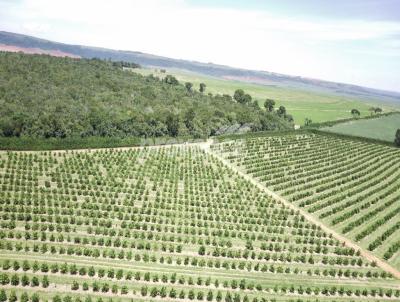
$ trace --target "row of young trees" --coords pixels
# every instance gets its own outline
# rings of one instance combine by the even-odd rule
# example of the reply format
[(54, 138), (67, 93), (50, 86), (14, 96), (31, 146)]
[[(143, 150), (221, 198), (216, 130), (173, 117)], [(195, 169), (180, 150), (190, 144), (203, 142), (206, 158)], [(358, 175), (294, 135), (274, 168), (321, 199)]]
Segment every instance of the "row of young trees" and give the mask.
[(400, 129), (397, 129), (395, 136), (394, 144), (398, 147), (400, 147)]
[[(361, 240), (373, 232), (378, 232), (388, 226), (388, 230), (381, 234), (377, 233), (379, 239), (369, 243), (371, 249), (375, 249), (379, 246), (388, 244), (388, 239), (396, 235), (397, 229), (395, 222), (392, 218), (399, 212), (395, 202), (399, 197), (398, 191), (400, 186), (397, 180), (399, 166), (396, 161), (399, 155), (398, 151), (392, 148), (357, 141), (345, 140), (336, 137), (307, 134), (270, 137), (252, 138), (239, 142), (226, 142), (214, 147), (231, 161), (245, 168), (247, 172), (252, 174), (295, 203), (322, 219), (326, 219), (331, 225), (339, 225), (343, 233), (349, 233), (359, 227), (353, 238)], [(379, 219), (369, 224), (377, 215), (383, 215)], [(268, 150), (268, 160), (266, 160), (265, 150)], [(386, 256), (394, 254), (388, 252)]]
[(16, 301), (25, 302), (38, 302), (42, 300), (39, 293), (34, 293), (29, 296), (27, 292), (22, 292), (19, 297), (19, 298), (14, 290), (12, 290), (7, 294), (5, 290), (3, 289), (1, 290), (0, 291), (0, 301), (3, 302), (7, 302), (5, 301), (12, 302), (18, 302)]
[[(243, 225), (243, 221), (237, 221), (240, 222), (241, 225)], [(71, 223), (73, 221), (69, 220), (67, 222)], [(139, 220), (143, 218), (139, 217), (138, 216)]]
[[(348, 296), (376, 296), (379, 292), (379, 296), (398, 297), (400, 292), (391, 290), (381, 291), (363, 289), (363, 291), (359, 290), (346, 289), (343, 287), (338, 288), (334, 287), (321, 287), (307, 288), (291, 286), (290, 287), (284, 286), (264, 287), (259, 284), (247, 283), (245, 279), (239, 281), (234, 279), (229, 281), (226, 280), (221, 284), (224, 289), (241, 290), (272, 291), (276, 293), (291, 293), (311, 295), (317, 295), (321, 294), (329, 296), (336, 295), (343, 296), (344, 294)], [(86, 282), (81, 283), (74, 279), (70, 287), (73, 292), (80, 289), (87, 291), (118, 294), (126, 295), (130, 292), (128, 286), (124, 285), (120, 287), (114, 283), (94, 281), (90, 283)], [(29, 277), (25, 275), (20, 276), (16, 274), (10, 275), (3, 273), (0, 276), (0, 284), (5, 285), (39, 287), (48, 288), (50, 284), (47, 275), (43, 276), (41, 282), (37, 276)], [(167, 296), (167, 286), (162, 287), (143, 285), (140, 291), (141, 295), (155, 297), (159, 296), (163, 298)], [(195, 282), (190, 276), (187, 282), (188, 285), (197, 285), (200, 290), (204, 286), (211, 286), (211, 279), (203, 280), (199, 277)], [(174, 278), (170, 283), (175, 284), (184, 285), (186, 282), (183, 276), (176, 280), (176, 274)], [(169, 291), (169, 297), (174, 298), (179, 296), (175, 293), (179, 290), (172, 287)], [(207, 295), (207, 300), (211, 302), (214, 298), (214, 293), (211, 289)], [(218, 279), (215, 279), (214, 285), (215, 289), (220, 287)], [(185, 289), (180, 290), (180, 299), (185, 293)], [(144, 281), (151, 281), (148, 273), (148, 277), (144, 276)], [(194, 291), (190, 290), (187, 295), (189, 299)], [(162, 283), (168, 283), (169, 279), (162, 279)], [(153, 276), (153, 282), (159, 282)], [(221, 295), (221, 291), (217, 291), (217, 296)], [(197, 299), (203, 300), (200, 295)], [(140, 277), (135, 279), (139, 281)]]
[[(71, 212), (69, 213), (70, 217), (65, 217), (60, 221), (57, 217), (58, 223), (70, 224), (74, 224), (78, 222), (79, 226), (82, 222), (79, 223), (79, 219), (75, 219), (76, 215), (78, 214), (78, 216), (81, 214), (76, 213), (78, 212)], [(247, 222), (241, 219), (239, 219), (234, 221), (239, 226), (240, 225), (246, 228), (249, 228), (249, 226)], [(147, 221), (148, 215), (147, 217), (139, 216), (134, 217), (132, 216), (133, 217), (128, 217), (128, 219), (135, 219), (141, 220), (143, 219)], [(235, 232), (231, 231), (229, 235), (231, 236), (235, 234)], [(268, 223), (271, 224), (271, 217), (267, 217), (269, 221)], [(86, 203), (84, 204), (89, 204), (90, 200), (86, 199)], [(129, 225), (130, 228), (135, 228), (135, 225)], [(71, 184), (68, 183), (68, 186), (71, 187), (73, 186), (73, 183)], [(203, 219), (207, 219), (209, 217), (198, 217)], [(80, 168), (78, 167), (70, 167), (73, 169)], [(273, 232), (272, 228), (271, 230), (267, 230), (270, 232)], [(87, 185), (93, 186), (93, 184), (89, 184)], [(43, 217), (39, 219), (43, 221)], [(197, 203), (198, 206), (203, 206), (201, 205)], [(105, 214), (109, 213), (105, 211), (104, 214)], [(238, 213), (240, 216), (242, 212)], [(112, 229), (111, 231), (115, 234), (115, 233)], [(107, 224), (111, 222), (109, 221), (108, 220)], [(250, 224), (253, 224), (253, 226), (255, 221)], [(198, 235), (200, 234), (196, 232), (197, 236)], [(144, 227), (147, 224), (143, 224)], [(33, 218), (35, 218), (36, 219), (34, 215)], [(126, 217), (123, 218), (126, 219)], [(51, 227), (51, 225), (48, 226)], [(100, 201), (103, 202), (105, 201)]]
[[(33, 155), (11, 152), (0, 156), (4, 171), (0, 176), (0, 185), (6, 189), (0, 192), (0, 196), (4, 203), (0, 205), (2, 224), (0, 247), (6, 253), (16, 253), (21, 261), (17, 264), (10, 262), (7, 274), (38, 276), (47, 275), (51, 283), (64, 284), (60, 279), (73, 280), (74, 293), (88, 287), (87, 293), (98, 295), (112, 294), (112, 285), (119, 283), (115, 289), (120, 296), (123, 284), (137, 283), (148, 288), (148, 299), (152, 291), (159, 300), (162, 287), (184, 290), (187, 298), (191, 289), (197, 298), (196, 287), (201, 287), (204, 300), (211, 290), (215, 301), (217, 292), (234, 291), (244, 297), (239, 291), (241, 280), (246, 279), (246, 293), (250, 299), (257, 294), (258, 278), (287, 277), (301, 284), (307, 278), (317, 278), (327, 284), (338, 278), (344, 283), (355, 279), (368, 281), (368, 290), (379, 286), (375, 279), (384, 278), (391, 288), (392, 277), (361, 258), (357, 251), (346, 248), (298, 213), (270, 197), (229, 169), (213, 156), (196, 146), (178, 146), (122, 150), (106, 150), (86, 152), (44, 152)], [(277, 292), (262, 284), (262, 295), (268, 298), (280, 294), (289, 298), (292, 293), (279, 287)], [(191, 282), (188, 274), (172, 276), (178, 270), (196, 269), (199, 273)], [(98, 292), (93, 293), (93, 281), (86, 281), (92, 273), (94, 278), (103, 278), (97, 282)], [(224, 278), (217, 277), (217, 271), (231, 277), (225, 287)], [(136, 280), (136, 265), (141, 267), (140, 280)], [(37, 265), (29, 260), (34, 257), (42, 259)], [(129, 294), (136, 298), (141, 296), (133, 293), (129, 287)], [(61, 255), (66, 263), (58, 263)], [(218, 279), (219, 288), (215, 288), (215, 279)], [(158, 269), (172, 273), (158, 273)], [(32, 180), (27, 183), (27, 174)]]
[[(187, 266), (205, 268), (211, 268), (229, 270), (234, 270), (254, 272), (268, 272), (280, 274), (306, 274), (307, 270), (303, 269), (291, 269), (290, 267), (296, 263), (307, 263), (309, 266), (315, 264), (313, 258), (304, 256), (294, 257), (285, 255), (277, 256), (277, 260), (283, 257), (285, 263), (272, 263), (256, 261), (251, 261), (251, 258), (246, 260), (239, 261), (218, 259), (214, 259), (208, 256), (204, 258), (187, 256), (182, 258), (178, 257), (163, 256), (144, 254), (132, 254), (132, 252), (122, 253), (122, 251), (116, 254), (113, 250), (103, 251), (94, 250), (91, 254), (87, 253), (88, 249), (83, 250), (82, 253), (77, 252), (77, 248), (68, 248), (66, 251), (59, 250), (60, 254), (69, 256), (73, 255), (98, 259), (99, 257), (118, 260), (130, 260), (135, 262), (154, 263), (173, 266)], [(339, 261), (338, 258), (333, 261), (323, 261), (319, 265), (329, 267), (323, 271), (329, 272), (329, 268), (333, 265), (342, 265), (342, 266), (351, 264), (352, 268), (346, 270), (354, 277), (360, 277), (369, 276), (370, 274), (366, 275), (357, 268), (363, 264), (354, 259), (350, 260), (345, 259)], [(51, 247), (49, 253), (47, 245), (34, 245), (32, 250), (33, 252), (48, 255), (47, 253), (54, 254), (58, 251)], [(331, 273), (325, 275), (341, 276), (345, 275), (342, 269), (330, 269)], [(8, 242), (7, 244), (2, 243), (0, 248), (9, 251), (13, 251), (12, 243)], [(21, 251), (30, 252), (29, 246), (22, 247), (22, 245), (16, 244), (15, 251)], [(371, 276), (386, 278), (391, 276), (387, 274), (383, 274), (373, 271)], [(72, 265), (73, 272), (77, 272)], [(314, 270), (316, 275), (318, 270)]]

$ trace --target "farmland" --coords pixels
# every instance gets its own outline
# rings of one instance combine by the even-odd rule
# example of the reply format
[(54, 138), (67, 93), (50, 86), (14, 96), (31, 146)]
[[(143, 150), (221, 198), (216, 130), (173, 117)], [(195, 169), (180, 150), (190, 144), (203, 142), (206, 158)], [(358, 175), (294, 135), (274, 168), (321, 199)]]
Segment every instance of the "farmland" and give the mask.
[[(266, 147), (273, 163), (280, 159), (272, 157), (283, 152), (290, 153), (304, 162), (299, 144), (303, 144), (307, 150), (314, 144), (331, 148), (333, 152), (346, 148), (346, 143), (330, 142), (326, 138), (303, 135), (294, 137), (266, 138), (248, 141), (246, 145), (234, 142), (208, 146), (204, 143), (172, 146), (74, 151), (0, 152), (0, 209), (1, 221), (0, 240), (1, 288), (9, 300), (34, 301), (162, 301), (370, 301), (395, 300), (400, 296), (398, 279), (361, 255), (360, 251), (345, 245), (278, 199), (274, 198), (219, 159), (219, 154), (226, 154), (229, 147), (246, 147), (247, 151), (242, 163), (258, 159), (257, 146)], [(367, 160), (378, 155), (383, 170), (399, 153), (393, 149), (356, 143), (350, 143), (356, 155)], [(387, 190), (379, 192), (389, 204), (396, 194), (395, 174), (386, 179)], [(309, 191), (299, 183), (298, 191), (284, 194), (298, 206), (310, 199), (298, 197), (300, 190)], [(280, 192), (293, 189), (284, 182), (272, 184), (265, 182)], [(387, 231), (395, 225), (389, 220), (379, 226), (379, 230)], [(273, 175), (276, 181), (285, 179), (270, 169), (264, 176)], [(387, 215), (397, 206), (393, 203), (385, 208), (382, 214)], [(387, 242), (383, 242), (373, 250), (386, 252)], [(370, 192), (372, 209), (376, 209), (375, 195)], [(399, 169), (394, 164), (384, 174)], [(321, 164), (317, 167), (324, 168), (324, 156), (320, 154)], [(309, 156), (317, 156), (316, 152), (309, 150)]]
[[(196, 88), (201, 83), (205, 83), (207, 87), (206, 91), (215, 94), (228, 94), (232, 95), (236, 89), (242, 89), (249, 93), (258, 100), (261, 107), (266, 98), (271, 98), (276, 100), (277, 107), (284, 105), (289, 113), (293, 115), (296, 124), (303, 125), (306, 118), (311, 118), (313, 122), (322, 122), (340, 119), (351, 118), (350, 109), (357, 108), (363, 117), (371, 114), (368, 110), (371, 106), (379, 106), (387, 112), (394, 109), (394, 105), (388, 105), (374, 101), (368, 101), (317, 91), (313, 92), (304, 90), (289, 88), (291, 87), (284, 88), (271, 85), (264, 85), (248, 83), (229, 79), (224, 80), (219, 78), (210, 77), (198, 74), (175, 69), (168, 69), (167, 73), (176, 76), (180, 82), (192, 82)], [(159, 77), (163, 77), (166, 75), (158, 70), (150, 69), (134, 69), (135, 72), (145, 75), (153, 74)]]
[(326, 127), (321, 130), (342, 134), (351, 135), (376, 139), (393, 142), (395, 136), (396, 130), (400, 128), (400, 114), (393, 114), (391, 115), (373, 119), (368, 119), (338, 124), (331, 127)]
[(400, 247), (400, 210), (398, 201), (400, 197), (399, 167), (400, 151), (396, 148), (329, 136), (303, 133), (295, 135), (263, 137), (224, 142), (213, 146), (213, 150), (227, 159), (240, 169), (251, 175), (267, 187), (343, 235), (352, 240), (362, 247), (399, 269)]

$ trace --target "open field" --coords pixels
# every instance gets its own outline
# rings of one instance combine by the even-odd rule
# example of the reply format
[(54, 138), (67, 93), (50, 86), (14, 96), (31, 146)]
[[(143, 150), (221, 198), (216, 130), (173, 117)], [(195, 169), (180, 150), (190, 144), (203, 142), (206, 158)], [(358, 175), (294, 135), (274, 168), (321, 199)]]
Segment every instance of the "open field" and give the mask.
[[(393, 109), (392, 107), (372, 101), (367, 101), (317, 92), (310, 92), (288, 88), (284, 89), (279, 87), (254, 84), (230, 80), (224, 80), (175, 69), (168, 69), (167, 73), (175, 76), (180, 82), (192, 82), (197, 90), (200, 83), (205, 83), (207, 86), (206, 91), (215, 94), (228, 94), (233, 95), (234, 91), (240, 88), (244, 90), (254, 98), (260, 101), (259, 103), (261, 107), (265, 99), (270, 98), (276, 100), (276, 108), (283, 104), (291, 115), (292, 114), (297, 124), (303, 125), (305, 118), (311, 118), (313, 122), (320, 122), (339, 119), (351, 118), (350, 110), (354, 108), (358, 109), (363, 117), (371, 114), (368, 110), (371, 106), (380, 106), (385, 111), (389, 111)], [(134, 69), (134, 71), (145, 75), (152, 74), (161, 77), (166, 75), (153, 69)]]
[(400, 150), (390, 147), (314, 134), (291, 135), (254, 138), (221, 143), (212, 146), (213, 150), (227, 159), (240, 169), (257, 179), (270, 189), (287, 199), (297, 206), (304, 209), (317, 219), (399, 269), (400, 245), (400, 209), (398, 201), (400, 197), (399, 166)]
[(380, 118), (364, 120), (354, 121), (338, 124), (331, 127), (322, 128), (321, 130), (337, 133), (377, 139), (392, 142), (394, 141), (396, 131), (400, 128), (400, 114), (392, 114), (394, 115), (385, 116)]
[[(1, 287), (9, 296), (14, 291), (19, 298), (25, 291), (29, 297), (59, 301), (59, 296), (65, 301), (103, 301), (110, 298), (117, 301), (248, 301), (395, 301), (400, 295), (400, 281), (362, 256), (359, 251), (346, 246), (279, 200), (271, 197), (218, 158), (204, 143), (200, 144), (141, 148), (108, 149), (92, 151), (0, 152), (0, 210), (1, 220), (0, 241)], [(372, 147), (370, 151), (395, 158), (396, 153)], [(305, 139), (307, 147), (312, 138)], [(280, 141), (274, 146), (279, 149)]]

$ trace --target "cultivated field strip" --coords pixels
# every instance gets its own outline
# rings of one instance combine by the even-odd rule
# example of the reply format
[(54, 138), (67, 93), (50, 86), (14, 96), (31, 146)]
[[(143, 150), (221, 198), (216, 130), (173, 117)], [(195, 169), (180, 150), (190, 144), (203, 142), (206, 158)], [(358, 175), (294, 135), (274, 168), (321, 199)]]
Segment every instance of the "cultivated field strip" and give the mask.
[(225, 142), (212, 145), (212, 150), (231, 162), (237, 167), (263, 183), (264, 185), (334, 229), (399, 269), (400, 245), (400, 150), (381, 145), (335, 138), (330, 136), (307, 134), (252, 138)]
[[(107, 299), (126, 301), (263, 301), (367, 301), (396, 300), (400, 295), (399, 281), (361, 256), (358, 250), (348, 248), (278, 200), (273, 199), (260, 189), (199, 147), (185, 146), (114, 150), (51, 152), (0, 152), (0, 204), (1, 226), (0, 233), (0, 285), (11, 300), (16, 296), (19, 300), (86, 301), (103, 301)], [(310, 145), (313, 138), (308, 138)]]

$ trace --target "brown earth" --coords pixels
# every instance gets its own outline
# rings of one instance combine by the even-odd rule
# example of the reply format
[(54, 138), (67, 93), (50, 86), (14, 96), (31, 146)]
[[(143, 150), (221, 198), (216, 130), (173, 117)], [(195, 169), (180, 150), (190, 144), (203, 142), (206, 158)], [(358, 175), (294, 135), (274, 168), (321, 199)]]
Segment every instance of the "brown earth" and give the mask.
[(80, 58), (82, 57), (73, 54), (64, 52), (59, 50), (46, 50), (38, 48), (28, 48), (11, 45), (0, 44), (0, 51), (17, 52), (22, 52), (28, 54), (45, 54), (58, 57), (67, 57), (76, 58)]

